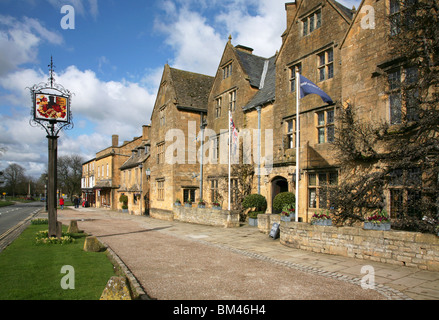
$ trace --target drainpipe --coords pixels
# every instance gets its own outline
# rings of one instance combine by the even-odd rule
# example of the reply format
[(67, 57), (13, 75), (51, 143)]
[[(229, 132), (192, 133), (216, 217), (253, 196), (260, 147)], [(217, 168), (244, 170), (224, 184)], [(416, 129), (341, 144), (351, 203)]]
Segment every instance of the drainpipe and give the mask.
[(261, 192), (260, 188), (261, 186), (261, 175), (260, 177), (261, 169), (260, 159), (261, 155), (261, 106), (257, 106), (259, 107), (256, 107), (258, 114), (258, 146), (257, 151), (258, 171), (258, 194), (262, 193)]
[(203, 198), (203, 168), (204, 148), (204, 132), (205, 126), (204, 119), (204, 115), (202, 112), (200, 115), (201, 120), (200, 123), (201, 135), (201, 144), (200, 167), (200, 200), (204, 199)]

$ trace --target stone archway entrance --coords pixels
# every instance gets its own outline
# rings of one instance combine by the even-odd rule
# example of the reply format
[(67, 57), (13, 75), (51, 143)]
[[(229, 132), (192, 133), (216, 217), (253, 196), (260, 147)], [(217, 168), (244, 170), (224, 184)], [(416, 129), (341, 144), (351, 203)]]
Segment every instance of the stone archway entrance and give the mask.
[(271, 185), (272, 192), (270, 193), (272, 194), (271, 201), (272, 209), (272, 213), (279, 213), (281, 212), (276, 212), (273, 207), (273, 202), (276, 195), (282, 192), (288, 192), (288, 182), (286, 178), (279, 176), (277, 176), (272, 180)]

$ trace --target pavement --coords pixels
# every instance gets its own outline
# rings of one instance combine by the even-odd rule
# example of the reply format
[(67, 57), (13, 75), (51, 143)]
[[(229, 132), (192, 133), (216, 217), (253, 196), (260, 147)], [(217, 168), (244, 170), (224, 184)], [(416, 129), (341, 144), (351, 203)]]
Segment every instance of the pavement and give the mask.
[(58, 210), (58, 220), (67, 226), (70, 220), (78, 220), (79, 228), (97, 237), (119, 257), (136, 278), (142, 288), (150, 298), (161, 300), (435, 300), (439, 299), (439, 272), (421, 270), (416, 268), (386, 264), (346, 257), (310, 252), (288, 247), (280, 244), (279, 239), (274, 240), (254, 227), (244, 225), (238, 228), (225, 228), (154, 219), (148, 216), (136, 216), (109, 210), (90, 208)]

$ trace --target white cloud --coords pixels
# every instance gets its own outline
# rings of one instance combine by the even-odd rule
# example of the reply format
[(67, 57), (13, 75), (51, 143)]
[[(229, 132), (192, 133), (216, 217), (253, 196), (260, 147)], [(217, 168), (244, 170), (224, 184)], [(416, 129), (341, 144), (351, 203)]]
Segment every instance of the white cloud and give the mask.
[[(82, 71), (73, 65), (56, 75), (56, 81), (75, 94), (72, 97), (72, 107), (73, 119), (77, 118), (81, 119), (74, 129), (63, 133), (59, 140), (59, 154), (77, 154), (87, 157), (94, 157), (96, 152), (108, 147), (111, 143), (111, 135), (116, 134), (120, 136), (120, 141), (130, 140), (142, 134), (142, 125), (149, 124), (152, 110), (154, 105), (156, 92), (150, 92), (136, 83), (125, 81), (112, 81), (106, 82), (99, 79), (94, 71), (88, 70)], [(0, 147), (6, 147), (8, 150), (0, 160), (5, 161), (27, 162), (32, 161), (40, 164), (47, 153), (47, 142), (45, 131), (38, 128), (34, 128), (29, 125), (31, 101), (29, 90), (24, 87), (47, 81), (47, 76), (40, 71), (25, 69), (13, 72), (4, 77), (0, 78), (0, 85), (11, 93), (2, 99), (7, 100), (13, 108), (14, 117), (0, 116)]]
[(252, 47), (257, 55), (268, 57), (274, 55), (281, 45), (281, 34), (286, 30), (285, 1), (281, 0), (270, 1), (262, 0), (240, 0), (218, 1), (192, 0), (187, 1), (179, 0), (170, 0), (162, 2), (162, 8), (164, 14), (156, 19), (155, 28), (166, 36), (165, 42), (174, 50), (175, 56), (171, 66), (189, 71), (193, 71), (211, 75), (215, 74), (229, 34), (233, 35), (233, 44), (239, 44)]
[(221, 36), (207, 23), (207, 19), (196, 12), (192, 11), (187, 7), (177, 8), (173, 2), (165, 1), (162, 9), (166, 12), (167, 20), (157, 19), (155, 25), (157, 29), (166, 35), (165, 43), (169, 45), (175, 52), (175, 57), (172, 63), (173, 67), (189, 71), (197, 72), (205, 74), (214, 74), (226, 41), (221, 41)]
[(216, 18), (217, 22), (225, 24), (227, 29), (233, 36), (233, 42), (253, 48), (255, 54), (266, 57), (272, 57), (281, 45), (281, 34), (285, 31), (286, 25), (285, 0), (274, 0), (270, 1), (260, 0), (247, 1), (237, 0), (233, 0), (228, 4)]
[(38, 46), (44, 41), (48, 42), (52, 44), (59, 45), (63, 43), (63, 39), (58, 33), (51, 31), (46, 28), (36, 19), (25, 17), (21, 20), (8, 16), (0, 15), (0, 76), (6, 74), (11, 71), (16, 69), (20, 65), (25, 63), (36, 62), (38, 51)]

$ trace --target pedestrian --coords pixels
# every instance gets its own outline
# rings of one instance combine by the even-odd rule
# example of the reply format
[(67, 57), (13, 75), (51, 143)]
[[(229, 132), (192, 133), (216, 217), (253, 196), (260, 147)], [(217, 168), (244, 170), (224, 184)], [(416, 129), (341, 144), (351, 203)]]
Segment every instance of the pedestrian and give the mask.
[(59, 200), (59, 204), (62, 210), (63, 210), (64, 206), (64, 200), (61, 196), (60, 198)]
[(79, 198), (76, 196), (75, 195), (74, 202), (74, 206), (75, 208), (79, 208)]

